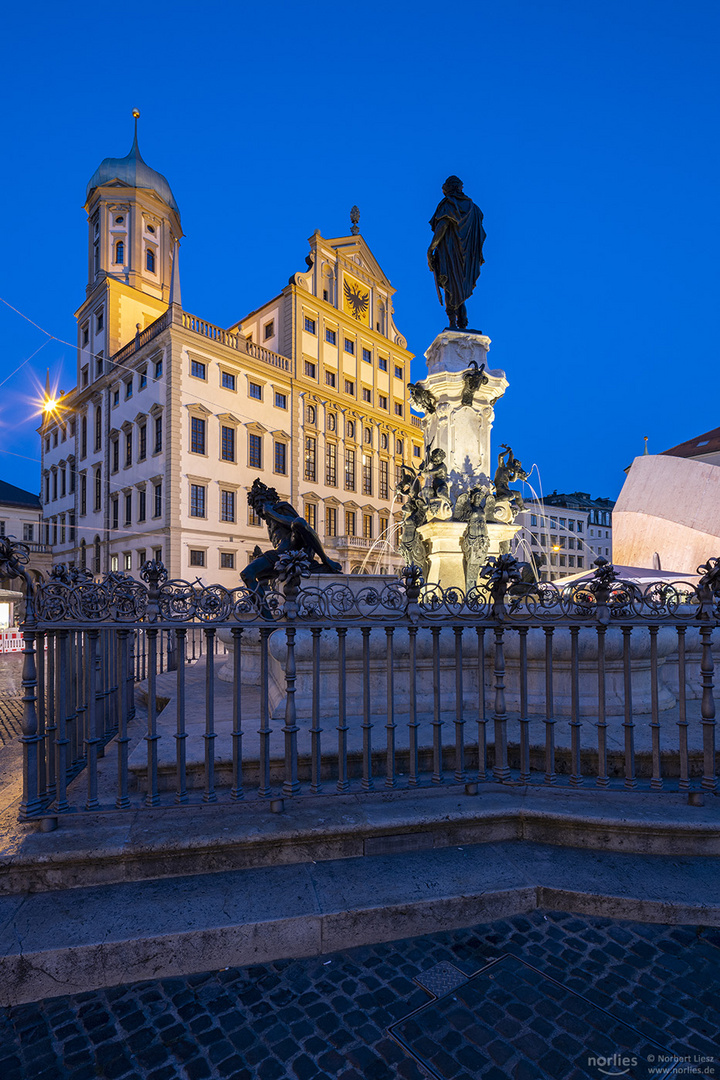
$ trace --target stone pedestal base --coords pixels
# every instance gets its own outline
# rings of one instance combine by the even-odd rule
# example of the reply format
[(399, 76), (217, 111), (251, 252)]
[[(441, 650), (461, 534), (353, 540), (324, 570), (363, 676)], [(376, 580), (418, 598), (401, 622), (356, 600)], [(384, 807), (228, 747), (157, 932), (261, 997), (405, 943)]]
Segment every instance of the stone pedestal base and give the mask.
[(421, 526), (418, 530), (427, 548), (429, 564), (428, 583), (440, 584), (442, 588), (457, 588), (465, 590), (464, 556), (460, 546), (460, 540), (467, 527), (465, 522), (436, 520)]

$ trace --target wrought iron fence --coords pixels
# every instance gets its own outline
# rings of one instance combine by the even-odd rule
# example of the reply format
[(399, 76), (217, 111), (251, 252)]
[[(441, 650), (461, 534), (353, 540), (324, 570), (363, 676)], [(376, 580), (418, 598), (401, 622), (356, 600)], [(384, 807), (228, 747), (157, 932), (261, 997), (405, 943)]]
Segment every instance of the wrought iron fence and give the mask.
[[(695, 785), (717, 791), (713, 638), (720, 616), (720, 559), (708, 560), (697, 583), (653, 584), (641, 591), (600, 558), (591, 579), (566, 585), (524, 581), (512, 555), (489, 561), (471, 593), (425, 584), (416, 566), (381, 588), (353, 579), (328, 577), (325, 587), (300, 587), (309, 567), (302, 552), (280, 558), (276, 589), (258, 593), (170, 579), (162, 563), (146, 562), (139, 581), (115, 572), (95, 581), (86, 571), (56, 567), (49, 580), (29, 591), (24, 636), (23, 819), (78, 810), (240, 799), (473, 782), (688, 790)], [(0, 540), (0, 577), (24, 576), (22, 544)], [(141, 733), (133, 693), (139, 680), (145, 690), (147, 718)], [(217, 657), (219, 640), (229, 657)]]

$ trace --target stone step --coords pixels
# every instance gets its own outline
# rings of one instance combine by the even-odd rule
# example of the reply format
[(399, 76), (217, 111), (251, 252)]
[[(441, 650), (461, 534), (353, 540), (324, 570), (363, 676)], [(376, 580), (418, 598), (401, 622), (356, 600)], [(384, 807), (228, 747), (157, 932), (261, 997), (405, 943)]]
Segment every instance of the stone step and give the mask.
[(540, 908), (639, 921), (720, 926), (720, 862), (710, 859), (579, 850), (514, 842), (452, 847), (230, 871), (0, 898), (0, 1006), (131, 982), (296, 957), (320, 955), (356, 946), (474, 925)]
[(282, 803), (256, 798), (234, 803), (224, 794), (217, 803), (175, 806), (169, 797), (164, 807), (59, 815), (57, 831), (41, 832), (38, 824), (16, 825), (10, 807), (0, 823), (4, 851), (0, 856), (0, 895), (153, 879), (413, 851), (431, 851), (453, 846), (521, 840), (587, 850), (720, 857), (720, 798), (707, 793), (702, 806), (688, 805), (688, 797), (675, 793), (562, 788), (558, 786), (511, 787), (488, 783), (465, 789), (461, 784), (352, 794), (329, 794), (284, 799)]

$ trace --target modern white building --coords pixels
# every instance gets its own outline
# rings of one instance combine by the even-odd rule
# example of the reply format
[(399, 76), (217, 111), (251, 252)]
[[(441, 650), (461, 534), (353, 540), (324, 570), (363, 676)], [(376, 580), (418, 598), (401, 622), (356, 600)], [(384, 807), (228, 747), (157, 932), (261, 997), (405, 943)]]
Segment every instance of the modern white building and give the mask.
[(699, 566), (720, 553), (720, 428), (716, 428), (656, 455), (645, 454), (637, 457), (630, 468), (616, 505), (614, 515), (617, 560), (622, 564), (692, 575), (696, 573)]
[(525, 508), (517, 517), (515, 523), (521, 526), (512, 543), (512, 552), (519, 559), (533, 563), (541, 580), (552, 580), (573, 575), (591, 568), (598, 555), (612, 561), (612, 500), (604, 498), (594, 499), (587, 493), (560, 494), (555, 491), (541, 502), (531, 501), (525, 503)]
[(88, 274), (85, 299), (78, 311), (77, 385), (46, 417), (41, 428), (44, 538), (53, 548), (55, 561), (87, 566), (96, 573), (117, 569), (135, 574), (147, 558), (161, 557), (172, 577), (238, 585), (238, 571), (252, 558), (255, 547), (268, 545), (266, 528), (247, 507), (246, 494), (256, 476), (276, 489), (314, 525), (330, 554), (349, 572), (394, 572), (402, 563), (394, 541), (394, 487), (401, 465), (422, 457), (422, 437), (418, 418), (410, 415), (405, 397), (412, 356), (391, 317), (393, 289), (358, 230), (356, 212), (349, 235), (329, 240), (314, 232), (304, 272), (293, 275), (278, 295), (226, 330), (188, 313), (181, 304), (178, 250), (182, 232), (179, 210), (166, 179), (142, 161), (136, 131), (132, 148), (126, 158), (104, 160), (87, 186)]

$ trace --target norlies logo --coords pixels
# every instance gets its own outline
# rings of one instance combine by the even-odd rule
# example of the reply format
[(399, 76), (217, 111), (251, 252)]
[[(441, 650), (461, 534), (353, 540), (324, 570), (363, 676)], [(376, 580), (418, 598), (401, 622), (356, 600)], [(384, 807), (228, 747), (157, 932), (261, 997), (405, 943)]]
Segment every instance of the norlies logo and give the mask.
[(611, 1057), (599, 1056), (594, 1056), (588, 1057), (588, 1065), (596, 1067), (603, 1075), (610, 1076), (619, 1076), (626, 1075), (633, 1066), (637, 1065), (639, 1059), (635, 1056), (631, 1056), (615, 1053)]

